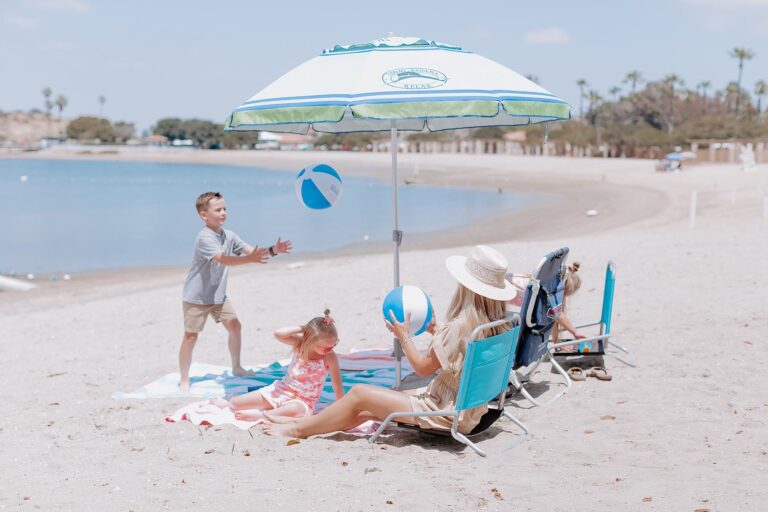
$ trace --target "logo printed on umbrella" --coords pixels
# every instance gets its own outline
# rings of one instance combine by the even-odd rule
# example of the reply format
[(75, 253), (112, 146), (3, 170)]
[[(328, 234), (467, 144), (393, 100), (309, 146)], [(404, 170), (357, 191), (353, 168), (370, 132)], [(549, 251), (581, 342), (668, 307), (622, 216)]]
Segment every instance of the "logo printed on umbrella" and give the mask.
[(429, 89), (439, 87), (445, 84), (448, 79), (445, 74), (437, 70), (429, 68), (397, 68), (385, 72), (382, 76), (382, 81), (387, 85), (398, 88), (407, 89)]

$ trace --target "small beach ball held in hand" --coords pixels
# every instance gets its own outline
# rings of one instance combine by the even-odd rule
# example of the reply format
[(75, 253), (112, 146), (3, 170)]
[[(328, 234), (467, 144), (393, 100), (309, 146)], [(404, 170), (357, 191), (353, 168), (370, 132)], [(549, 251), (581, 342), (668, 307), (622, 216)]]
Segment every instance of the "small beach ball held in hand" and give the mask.
[(342, 181), (340, 176), (335, 169), (325, 164), (312, 165), (305, 168), (297, 175), (295, 185), (297, 194), (301, 202), (308, 208), (317, 210), (329, 208), (338, 200), (342, 190)]
[(393, 289), (388, 293), (383, 302), (382, 309), (384, 318), (387, 322), (391, 322), (390, 311), (393, 311), (395, 317), (398, 322), (405, 322), (406, 317), (410, 312), (409, 332), (414, 336), (422, 333), (428, 328), (433, 316), (433, 310), (431, 302), (427, 294), (418, 287), (408, 285), (404, 285)]

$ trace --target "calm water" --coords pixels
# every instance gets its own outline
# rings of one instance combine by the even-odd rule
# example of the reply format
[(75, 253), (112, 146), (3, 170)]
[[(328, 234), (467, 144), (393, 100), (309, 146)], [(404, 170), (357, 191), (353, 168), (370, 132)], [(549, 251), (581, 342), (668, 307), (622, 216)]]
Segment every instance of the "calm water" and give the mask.
[[(69, 272), (144, 266), (185, 265), (191, 260), (193, 240), (203, 224), (195, 212), (194, 201), (200, 193), (212, 189), (225, 195), (230, 215), (226, 225), (252, 244), (269, 245), (280, 235), (293, 241), (295, 253), (330, 249), (354, 242), (391, 240), (390, 189), (388, 183), (370, 179), (345, 177), (343, 168), (338, 169), (344, 178), (343, 194), (335, 206), (325, 211), (312, 211), (301, 205), (294, 193), (294, 174), (264, 169), (206, 165), (38, 160), (0, 160), (0, 273)], [(465, 224), (501, 211), (526, 207), (534, 199), (531, 195), (431, 187), (400, 187), (400, 223), (406, 237)]]

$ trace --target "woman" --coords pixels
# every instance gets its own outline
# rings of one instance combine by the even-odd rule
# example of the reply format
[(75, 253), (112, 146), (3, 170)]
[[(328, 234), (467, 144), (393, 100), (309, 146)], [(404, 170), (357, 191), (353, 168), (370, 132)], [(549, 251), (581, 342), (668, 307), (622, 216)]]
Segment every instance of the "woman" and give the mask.
[[(476, 245), (469, 258), (454, 255), (445, 262), (448, 270), (459, 283), (448, 311), (446, 324), (438, 329), (434, 324), (429, 327), (434, 337), (425, 355), (421, 354), (415, 346), (408, 331), (408, 322), (398, 323), (392, 314), (392, 322), (387, 322), (387, 326), (399, 341), (411, 366), (419, 376), (426, 377), (439, 370), (438, 375), (425, 388), (404, 392), (368, 385), (356, 385), (342, 398), (329, 406), (317, 415), (284, 423), (267, 423), (263, 429), (269, 434), (300, 438), (349, 429), (369, 420), (384, 420), (390, 413), (407, 411), (426, 412), (449, 408), (455, 402), (462, 370), (467, 341), (472, 331), (481, 324), (501, 319), (505, 316), (505, 302), (515, 295), (514, 287), (504, 279), (508, 265), (503, 255), (489, 247)], [(475, 427), (487, 409), (486, 405), (461, 412), (458, 431), (467, 434)], [(401, 418), (397, 421), (420, 425), (426, 428), (450, 428), (452, 421), (451, 417), (434, 416), (426, 417)], [(508, 330), (507, 324), (481, 332), (482, 339)]]

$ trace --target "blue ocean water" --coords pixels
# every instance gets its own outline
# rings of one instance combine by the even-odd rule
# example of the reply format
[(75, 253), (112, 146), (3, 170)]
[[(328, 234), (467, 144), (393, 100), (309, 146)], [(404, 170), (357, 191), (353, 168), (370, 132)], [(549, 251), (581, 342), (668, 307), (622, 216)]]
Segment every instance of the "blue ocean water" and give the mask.
[[(225, 196), (229, 212), (226, 226), (252, 245), (270, 245), (280, 235), (293, 241), (295, 253), (328, 250), (356, 242), (391, 240), (391, 189), (387, 182), (364, 178), (345, 177), (343, 168), (337, 169), (344, 179), (342, 196), (334, 207), (320, 211), (309, 210), (299, 202), (294, 189), (294, 174), (258, 168), (204, 165), (124, 162), (0, 159), (0, 273), (57, 272), (76, 272), (129, 267), (187, 265), (191, 259), (193, 241), (202, 224), (194, 205), (197, 195), (208, 190), (219, 191)], [(526, 208), (536, 197), (527, 194), (411, 185), (399, 188), (400, 224), (407, 237), (451, 228), (508, 210)]]

